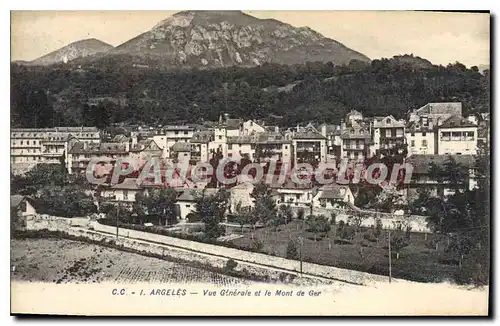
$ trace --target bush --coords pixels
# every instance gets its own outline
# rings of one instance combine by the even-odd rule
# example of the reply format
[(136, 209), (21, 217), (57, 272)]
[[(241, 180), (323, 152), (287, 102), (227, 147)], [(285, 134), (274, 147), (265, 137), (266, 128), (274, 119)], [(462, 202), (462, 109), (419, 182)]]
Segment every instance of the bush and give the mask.
[(364, 239), (370, 242), (376, 242), (377, 240), (373, 235), (373, 234), (369, 232), (365, 232), (363, 235), (363, 239)]
[(228, 259), (225, 266), (225, 270), (229, 271), (233, 271), (237, 266), (237, 261), (236, 263), (233, 259), (229, 259), (229, 261)]
[(340, 235), (341, 239), (348, 240), (353, 240), (355, 235), (355, 231), (354, 228), (348, 225), (344, 227), (343, 226), (341, 233), (340, 231)]

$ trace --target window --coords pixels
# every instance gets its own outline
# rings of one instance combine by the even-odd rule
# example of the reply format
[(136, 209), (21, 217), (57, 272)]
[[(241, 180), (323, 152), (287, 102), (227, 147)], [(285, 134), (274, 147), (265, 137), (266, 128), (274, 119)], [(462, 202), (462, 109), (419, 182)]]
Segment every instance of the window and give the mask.
[(300, 194), (296, 194), (296, 199), (299, 200), (300, 198)]
[(189, 205), (184, 206), (187, 208), (188, 208), (192, 207)]
[(424, 137), (426, 136), (426, 132), (424, 130), (422, 133), (423, 138)]
[(188, 135), (188, 131), (184, 131), (184, 135)]
[(20, 204), (20, 209), (22, 212), (26, 212), (27, 210), (27, 208), (26, 201), (22, 201)]
[(218, 137), (219, 140), (222, 140), (222, 136), (220, 134)]
[(232, 144), (228, 144), (228, 150), (232, 150), (233, 149), (233, 145)]
[(174, 134), (177, 135), (180, 133), (177, 131), (175, 131)]
[(286, 146), (285, 144), (284, 149), (287, 150), (288, 148), (287, 144)]
[(386, 129), (386, 137), (391, 137), (392, 134), (390, 129)]
[(228, 153), (228, 157), (232, 157), (234, 155), (232, 153)]
[(429, 124), (428, 118), (427, 117), (423, 117), (425, 118), (422, 118), (422, 123), (424, 126), (428, 126)]
[(26, 145), (30, 145), (30, 141), (28, 139), (26, 142)]
[(251, 149), (254, 150), (255, 148), (255, 144), (250, 144)]
[(387, 124), (390, 124), (391, 123), (391, 119), (389, 118), (387, 118), (386, 121)]
[(427, 140), (423, 139), (425, 140), (422, 140), (422, 147), (427, 147)]
[(123, 198), (126, 200), (128, 200), (128, 190), (124, 190), (123, 193)]
[(444, 141), (449, 141), (451, 136), (451, 133), (449, 132), (442, 132), (441, 136), (441, 140)]
[(411, 147), (415, 147), (415, 140), (411, 140)]
[(451, 135), (451, 140), (454, 141), (460, 141), (461, 139), (461, 132), (452, 132)]
[(474, 139), (474, 133), (473, 131), (467, 131), (469, 132), (464, 132), (463, 131), (462, 140), (473, 141)]
[(188, 156), (188, 153), (184, 153), (184, 156)]
[(415, 136), (415, 132), (413, 131), (411, 131), (411, 136), (414, 137)]

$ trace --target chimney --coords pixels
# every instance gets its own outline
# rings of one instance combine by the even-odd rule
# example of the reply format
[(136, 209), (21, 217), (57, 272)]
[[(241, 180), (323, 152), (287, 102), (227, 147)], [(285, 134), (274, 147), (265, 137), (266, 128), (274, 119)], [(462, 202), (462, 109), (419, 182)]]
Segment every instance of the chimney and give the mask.
[(324, 137), (328, 137), (327, 136), (326, 128), (327, 130), (326, 125), (325, 123), (323, 126), (322, 124), (321, 131), (321, 132)]
[(125, 151), (128, 152), (130, 151), (130, 143), (131, 143), (130, 141), (126, 141), (125, 144)]
[(224, 113), (224, 121), (226, 124), (229, 118), (229, 114), (228, 113)]
[(88, 149), (88, 142), (84, 141), (83, 144), (83, 149), (86, 150)]

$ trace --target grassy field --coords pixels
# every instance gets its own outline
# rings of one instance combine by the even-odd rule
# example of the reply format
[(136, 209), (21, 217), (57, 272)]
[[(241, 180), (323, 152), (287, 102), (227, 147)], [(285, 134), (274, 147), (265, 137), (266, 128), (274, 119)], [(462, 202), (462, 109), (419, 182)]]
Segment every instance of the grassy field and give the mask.
[[(277, 233), (269, 228), (263, 228), (255, 231), (254, 238), (263, 243), (262, 251), (269, 254), (285, 257), (289, 240), (297, 240), (301, 235), (303, 239), (303, 257), (304, 261), (384, 275), (389, 275), (387, 230), (383, 230), (378, 242), (365, 240), (362, 234), (371, 232), (371, 229), (361, 229), (350, 243), (340, 243), (340, 241), (333, 241), (333, 230), (329, 232), (330, 240), (326, 237), (314, 242), (314, 233), (301, 230), (302, 222), (295, 220), (288, 224), (280, 226)], [(432, 282), (438, 282), (452, 279), (453, 274), (457, 271), (458, 267), (445, 251), (447, 244), (447, 238), (428, 233), (426, 241), (424, 233), (411, 233), (408, 246), (400, 250), (399, 260), (394, 252), (392, 259), (392, 277), (401, 278), (417, 281)], [(232, 243), (243, 249), (254, 247), (255, 240), (251, 240), (251, 231), (245, 230), (242, 238), (233, 240)], [(403, 231), (391, 231), (391, 236), (404, 235)], [(439, 240), (437, 251), (433, 241)], [(235, 228), (231, 232), (242, 232)]]

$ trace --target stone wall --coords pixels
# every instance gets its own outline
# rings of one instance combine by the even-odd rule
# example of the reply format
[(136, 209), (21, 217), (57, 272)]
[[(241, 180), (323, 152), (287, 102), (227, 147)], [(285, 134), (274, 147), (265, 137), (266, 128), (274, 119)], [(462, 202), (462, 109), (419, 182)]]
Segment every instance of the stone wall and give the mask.
[[(247, 263), (256, 264), (271, 268), (285, 269), (297, 275), (300, 271), (300, 262), (298, 261), (268, 255), (203, 243), (154, 234), (140, 231), (124, 229), (119, 229), (119, 236), (128, 237), (156, 243), (168, 245), (176, 248), (188, 250), (194, 252), (225, 258), (230, 258), (240, 263)], [(303, 265), (303, 271), (311, 275), (344, 281), (352, 283), (361, 284), (375, 280), (380, 281), (386, 281), (386, 277), (350, 270), (304, 262)], [(94, 222), (93, 229), (100, 232), (116, 234), (116, 227), (104, 225)]]

